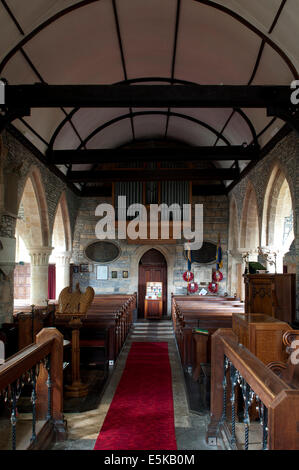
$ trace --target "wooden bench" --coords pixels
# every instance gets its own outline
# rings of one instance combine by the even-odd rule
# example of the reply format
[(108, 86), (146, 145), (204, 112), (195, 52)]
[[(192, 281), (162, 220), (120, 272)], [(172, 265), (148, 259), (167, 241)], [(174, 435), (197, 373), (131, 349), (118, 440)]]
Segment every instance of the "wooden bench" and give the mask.
[(23, 310), (15, 309), (13, 315), (13, 322), (2, 324), (1, 330), (4, 335), (6, 350), (6, 357), (8, 357), (20, 350), (35, 342), (36, 335), (44, 328), (49, 327), (54, 325), (55, 305), (49, 305), (47, 306), (34, 306), (33, 308), (28, 306)]
[[(211, 354), (211, 335), (219, 328), (232, 328), (232, 313), (244, 313), (244, 304), (234, 297), (198, 296), (172, 296), (172, 315), (176, 338), (180, 354), (183, 367), (192, 367), (195, 381), (200, 373), (200, 363), (205, 363), (210, 362)], [(207, 330), (207, 337), (204, 335), (197, 335), (196, 329)]]

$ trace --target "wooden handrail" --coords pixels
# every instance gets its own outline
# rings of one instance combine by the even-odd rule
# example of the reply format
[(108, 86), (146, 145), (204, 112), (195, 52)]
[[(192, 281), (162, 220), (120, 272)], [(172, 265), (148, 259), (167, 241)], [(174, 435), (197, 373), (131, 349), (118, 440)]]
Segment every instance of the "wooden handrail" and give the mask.
[[(66, 439), (66, 433), (65, 422), (63, 416), (63, 335), (55, 328), (43, 328), (36, 336), (36, 343), (28, 346), (9, 358), (0, 368), (0, 391), (6, 390), (9, 386), (14, 384), (36, 365), (40, 365), (40, 370), (37, 378), (36, 389), (36, 419), (42, 421), (47, 420), (41, 431), (41, 438), (31, 444), (30, 448), (47, 448), (53, 438), (61, 440)], [(50, 356), (50, 376), (51, 388), (48, 388), (47, 379), (48, 373), (42, 361)], [(51, 412), (51, 420), (48, 414), (50, 408)]]
[(299, 431), (297, 423), (299, 422), (299, 390), (292, 387), (279, 377), (247, 349), (238, 343), (237, 337), (231, 329), (218, 329), (212, 336), (211, 384), (211, 398), (210, 421), (207, 433), (207, 442), (215, 442), (219, 431), (219, 427), (222, 421), (223, 403), (224, 356), (226, 356), (233, 365), (238, 371), (268, 410), (268, 446), (269, 450), (290, 450), (299, 449)]
[(29, 370), (36, 364), (37, 364), (48, 355), (51, 353), (53, 343), (54, 339), (51, 339), (40, 344), (33, 344), (28, 346), (9, 358), (0, 368), (0, 390), (2, 390), (21, 377), (23, 373), (27, 372)]
[(223, 344), (223, 349), (224, 355), (228, 358), (259, 397), (267, 408), (272, 402), (277, 395), (284, 390), (291, 389), (289, 386), (272, 371), (260, 360), (246, 348), (242, 345), (233, 337), (229, 335), (225, 329), (219, 330), (218, 331), (221, 335), (221, 340)]

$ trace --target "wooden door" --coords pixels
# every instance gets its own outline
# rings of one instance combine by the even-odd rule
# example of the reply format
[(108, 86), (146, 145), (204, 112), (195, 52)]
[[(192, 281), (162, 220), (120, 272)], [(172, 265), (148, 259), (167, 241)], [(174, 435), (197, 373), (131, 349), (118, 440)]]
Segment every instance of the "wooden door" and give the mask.
[(144, 318), (144, 302), (146, 291), (146, 282), (162, 282), (163, 288), (163, 315), (167, 315), (167, 266), (166, 261), (163, 255), (157, 250), (151, 249), (144, 255), (140, 261), (139, 268), (138, 296), (138, 318)]

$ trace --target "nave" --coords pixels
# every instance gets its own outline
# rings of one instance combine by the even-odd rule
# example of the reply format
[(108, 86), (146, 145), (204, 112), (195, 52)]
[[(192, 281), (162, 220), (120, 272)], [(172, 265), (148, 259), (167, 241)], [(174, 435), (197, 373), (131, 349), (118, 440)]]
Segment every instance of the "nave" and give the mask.
[[(203, 413), (199, 414), (191, 411), (189, 408), (183, 372), (176, 345), (172, 323), (169, 319), (158, 322), (140, 321), (134, 324), (131, 332), (128, 337), (115, 366), (109, 378), (98, 408), (94, 410), (78, 414), (73, 414), (65, 413), (68, 425), (68, 439), (64, 442), (55, 444), (51, 450), (93, 450), (101, 427), (103, 424), (116, 389), (121, 378), (132, 342), (168, 342), (169, 359), (171, 367), (175, 430), (177, 445), (177, 450), (217, 450), (218, 447), (208, 446), (206, 442), (206, 429), (208, 418), (208, 413)], [(132, 412), (134, 407), (134, 403), (132, 403)]]
[[(83, 448), (156, 447), (187, 449), (238, 449), (299, 450), (299, 340), (299, 111), (298, 0), (26, 0), (0, 0), (0, 311), (0, 449), (36, 449)], [(163, 444), (154, 431), (144, 444), (133, 428), (141, 415), (147, 430), (154, 408), (153, 422), (163, 416)]]

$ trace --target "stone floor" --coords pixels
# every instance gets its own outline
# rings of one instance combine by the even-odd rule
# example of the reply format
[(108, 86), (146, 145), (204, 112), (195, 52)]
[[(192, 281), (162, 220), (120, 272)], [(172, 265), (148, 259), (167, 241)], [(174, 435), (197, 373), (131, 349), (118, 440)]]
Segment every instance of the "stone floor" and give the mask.
[(121, 352), (114, 369), (109, 378), (101, 401), (99, 405), (96, 409), (86, 412), (74, 414), (68, 413), (64, 413), (68, 423), (68, 431), (69, 435), (68, 440), (62, 443), (58, 443), (53, 446), (52, 450), (89, 450), (93, 449), (96, 439), (103, 423), (124, 368), (130, 347), (132, 342), (137, 341), (159, 341), (168, 342), (169, 350), (169, 356), (172, 373), (175, 426), (178, 450), (217, 450), (217, 447), (207, 446), (205, 439), (206, 427), (208, 419), (208, 413), (197, 414), (190, 411), (188, 405), (183, 372), (178, 354), (171, 321), (165, 320), (158, 322), (150, 322), (142, 321), (135, 324)]

